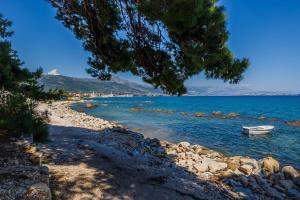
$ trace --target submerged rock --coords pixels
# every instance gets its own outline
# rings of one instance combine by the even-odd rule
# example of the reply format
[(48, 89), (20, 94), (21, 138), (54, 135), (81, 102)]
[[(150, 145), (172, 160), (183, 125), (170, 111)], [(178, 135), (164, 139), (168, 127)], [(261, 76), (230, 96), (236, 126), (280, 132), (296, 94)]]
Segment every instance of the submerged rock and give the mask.
[(220, 111), (215, 111), (210, 114), (214, 117), (220, 117), (224, 114)]
[(264, 120), (268, 119), (264, 116), (261, 116), (257, 118), (260, 120)]
[(287, 121), (286, 124), (293, 126), (300, 126), (300, 120), (295, 120), (297, 121)]
[(240, 115), (240, 114), (232, 112), (228, 114), (224, 117), (231, 118), (233, 118), (241, 116)]
[(91, 103), (86, 103), (85, 107), (88, 108), (94, 108), (98, 106)]
[(140, 108), (136, 107), (138, 108), (129, 108), (130, 111), (139, 111), (144, 110), (144, 108)]
[(200, 112), (198, 112), (193, 115), (196, 117), (205, 117), (206, 115), (207, 114)]
[(174, 113), (177, 111), (175, 110), (169, 110), (157, 109), (154, 109), (150, 110), (146, 110), (144, 111), (151, 112), (164, 113)]

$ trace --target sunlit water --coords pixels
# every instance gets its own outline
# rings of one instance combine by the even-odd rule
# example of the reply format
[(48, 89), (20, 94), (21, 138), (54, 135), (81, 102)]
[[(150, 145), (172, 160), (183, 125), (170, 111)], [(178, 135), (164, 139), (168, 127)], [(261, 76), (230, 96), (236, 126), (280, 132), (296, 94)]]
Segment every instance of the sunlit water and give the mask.
[[(94, 98), (97, 108), (84, 110), (87, 114), (106, 119), (115, 121), (125, 125), (132, 129), (149, 136), (174, 142), (185, 141), (192, 143), (197, 143), (222, 152), (227, 155), (247, 155), (259, 159), (269, 155), (273, 156), (285, 164), (291, 164), (300, 169), (300, 127), (290, 126), (286, 125), (284, 121), (293, 120), (300, 120), (300, 96), (274, 96), (264, 97), (244, 96), (242, 97), (132, 97)], [(241, 127), (245, 125), (273, 125), (277, 128), (271, 134), (258, 136), (249, 136), (241, 133)], [(228, 119), (208, 117), (198, 118), (193, 115), (196, 112), (203, 112), (208, 114), (214, 111), (220, 111), (224, 113), (236, 112), (242, 116), (236, 118)], [(153, 109), (172, 110), (177, 110), (173, 113), (146, 112)], [(141, 111), (132, 111), (128, 109), (136, 107), (145, 109)], [(79, 109), (83, 106), (79, 104), (73, 106), (74, 109)], [(263, 115), (267, 117), (267, 120), (259, 120), (258, 118)], [(188, 112), (184, 115), (180, 112)]]

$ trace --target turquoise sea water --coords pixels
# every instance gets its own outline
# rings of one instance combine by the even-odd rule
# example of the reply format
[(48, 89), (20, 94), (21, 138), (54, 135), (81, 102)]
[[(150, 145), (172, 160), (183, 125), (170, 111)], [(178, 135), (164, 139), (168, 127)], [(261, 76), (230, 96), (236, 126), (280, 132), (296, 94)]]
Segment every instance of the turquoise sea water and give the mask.
[[(292, 120), (300, 120), (300, 96), (252, 96), (230, 97), (191, 97), (186, 96), (182, 97), (125, 97), (103, 98), (94, 98), (95, 102), (99, 107), (84, 111), (88, 114), (110, 120), (116, 121), (127, 126), (132, 129), (150, 136), (174, 142), (185, 141), (192, 143), (197, 143), (222, 152), (227, 155), (247, 155), (259, 159), (269, 155), (273, 156), (285, 164), (291, 164), (300, 169), (300, 127), (289, 126), (285, 124), (285, 121)], [(249, 136), (241, 133), (241, 127), (244, 125), (250, 126), (255, 125), (274, 125), (276, 128), (272, 134), (256, 136)], [(227, 119), (210, 117), (198, 118), (194, 116), (194, 112), (203, 112), (208, 114), (214, 111), (220, 111), (226, 114), (232, 112), (239, 113), (241, 116), (237, 118)], [(173, 110), (177, 111), (173, 113), (148, 112), (154, 109)], [(131, 111), (130, 108), (142, 108), (145, 110), (137, 111)], [(268, 118), (264, 120), (257, 119), (262, 115)], [(79, 109), (82, 105), (74, 105), (73, 109)]]

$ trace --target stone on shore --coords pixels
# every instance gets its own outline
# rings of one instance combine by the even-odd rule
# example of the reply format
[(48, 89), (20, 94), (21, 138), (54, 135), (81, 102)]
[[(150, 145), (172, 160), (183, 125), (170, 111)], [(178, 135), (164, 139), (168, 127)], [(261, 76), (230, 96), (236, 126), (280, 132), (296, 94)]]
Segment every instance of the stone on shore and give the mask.
[(25, 193), (22, 199), (27, 200), (51, 200), (51, 193), (49, 187), (44, 183), (38, 183), (31, 186), (28, 189)]
[(196, 170), (198, 172), (204, 172), (208, 171), (208, 164), (206, 163), (198, 163), (193, 166)]
[(274, 173), (279, 171), (279, 168), (280, 166), (278, 161), (271, 157), (267, 157), (262, 160), (262, 168), (266, 175), (268, 176)]
[(190, 146), (190, 143), (188, 142), (181, 142), (177, 145), (180, 147), (185, 147), (185, 148)]
[(242, 165), (238, 168), (239, 170), (247, 175), (250, 175), (252, 173), (253, 167), (252, 166), (248, 164), (243, 164), (245, 165)]
[(298, 172), (291, 166), (286, 166), (282, 168), (282, 172), (284, 175), (286, 179), (290, 179), (292, 180), (298, 176), (299, 176)]

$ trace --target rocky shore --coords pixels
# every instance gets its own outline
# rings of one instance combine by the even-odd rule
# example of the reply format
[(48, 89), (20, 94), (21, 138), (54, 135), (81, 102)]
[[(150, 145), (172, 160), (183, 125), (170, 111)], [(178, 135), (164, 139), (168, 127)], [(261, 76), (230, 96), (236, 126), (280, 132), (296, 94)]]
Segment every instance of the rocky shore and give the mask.
[[(131, 131), (120, 125), (87, 115), (85, 113), (74, 111), (69, 107), (73, 102), (55, 102), (44, 106), (39, 109), (47, 109), (50, 114), (51, 124), (56, 126), (60, 125), (71, 127), (83, 128), (89, 132), (89, 137), (82, 138), (75, 141), (77, 145), (76, 148), (88, 150), (95, 153), (99, 156), (104, 157), (115, 167), (121, 172), (135, 173), (137, 177), (130, 177), (131, 181), (136, 182), (131, 178), (139, 179), (147, 190), (140, 191), (136, 188), (128, 189), (126, 195), (131, 192), (133, 193), (127, 199), (153, 199), (153, 194), (146, 195), (151, 191), (148, 187), (155, 187), (156, 195), (157, 199), (289, 199), (300, 199), (300, 173), (291, 166), (282, 166), (274, 158), (268, 157), (260, 160), (256, 160), (248, 157), (240, 156), (227, 157), (218, 152), (209, 149), (203, 146), (186, 142), (181, 142), (176, 144), (156, 139), (145, 138), (142, 134)], [(48, 159), (54, 161), (48, 165), (50, 170), (63, 161), (54, 158), (50, 150), (52, 145), (46, 146), (40, 148)], [(109, 195), (99, 188), (104, 196)], [(81, 130), (79, 134), (87, 134), (85, 131)], [(120, 179), (125, 178), (120, 175)], [(116, 180), (122, 182), (123, 180)]]
[(49, 174), (47, 166), (40, 166), (40, 156), (35, 147), (27, 140), (13, 139), (8, 140), (0, 142), (0, 200), (13, 200), (17, 199), (28, 200), (51, 200), (51, 194), (49, 186)]

